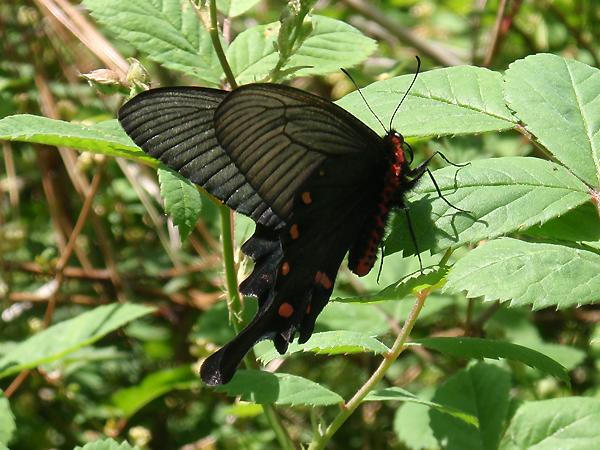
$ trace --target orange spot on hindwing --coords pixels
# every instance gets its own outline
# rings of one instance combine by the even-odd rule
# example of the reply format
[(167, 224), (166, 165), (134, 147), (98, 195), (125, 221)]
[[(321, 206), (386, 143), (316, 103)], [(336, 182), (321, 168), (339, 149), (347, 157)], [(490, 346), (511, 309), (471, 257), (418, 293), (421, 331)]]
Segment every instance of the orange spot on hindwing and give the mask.
[(282, 318), (287, 318), (291, 317), (294, 312), (294, 308), (293, 307), (290, 303), (284, 302), (279, 307), (278, 312), (279, 316), (284, 317)]
[(290, 237), (294, 240), (298, 239), (299, 235), (298, 225), (296, 224), (292, 224), (289, 230)]
[(280, 269), (281, 274), (285, 276), (286, 275), (288, 274), (290, 270), (290, 266), (288, 262), (283, 262), (281, 266), (281, 271)]
[(319, 271), (315, 274), (315, 280), (314, 278), (315, 283), (321, 285), (324, 289), (328, 290), (332, 288), (333, 284), (331, 280), (326, 273)]
[(312, 203), (312, 200), (311, 193), (307, 191), (302, 194), (302, 202), (307, 205)]

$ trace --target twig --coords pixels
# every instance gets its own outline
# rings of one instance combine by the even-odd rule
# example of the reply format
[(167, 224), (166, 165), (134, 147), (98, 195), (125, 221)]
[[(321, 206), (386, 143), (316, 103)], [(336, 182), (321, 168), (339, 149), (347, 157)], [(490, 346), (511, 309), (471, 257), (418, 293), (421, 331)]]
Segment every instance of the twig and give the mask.
[(496, 18), (490, 41), (487, 52), (482, 65), (485, 67), (489, 67), (497, 50), (499, 46), (501, 29), (501, 25), (506, 12), (507, 0), (500, 0), (497, 11)]
[(401, 25), (391, 19), (376, 7), (372, 2), (368, 2), (364, 0), (343, 0), (343, 2), (358, 12), (382, 26), (401, 41), (415, 47), (421, 54), (426, 55), (438, 63), (445, 66), (454, 66), (464, 64), (464, 61), (451, 50), (439, 44), (434, 44), (420, 37)]
[[(66, 196), (57, 197), (57, 190), (61, 187), (60, 183), (56, 182), (51, 175), (54, 171), (52, 166), (58, 161), (54, 150), (51, 151), (42, 146), (35, 146), (41, 149), (38, 157), (42, 162), (44, 168), (43, 172), (43, 185), (48, 201), (54, 203), (50, 205), (50, 214), (61, 229), (57, 233), (57, 241), (60, 251), (66, 245), (63, 236), (72, 233), (70, 218), (66, 214), (60, 215), (66, 210), (58, 199)], [(36, 70), (34, 81), (40, 95), (40, 110), (47, 117), (59, 119), (59, 115), (54, 97), (49, 88), (49, 83), (44, 71), (44, 66), (39, 60), (38, 54), (34, 47), (39, 43), (31, 41), (32, 56)], [(69, 172), (69, 167), (75, 167), (75, 156), (72, 150), (58, 147), (58, 151), (72, 183), (77, 187), (81, 182), (84, 176), (78, 176), (78, 171), (74, 169)], [(84, 268), (92, 268), (92, 264), (85, 252), (76, 246), (75, 253)], [(105, 295), (101, 285), (94, 285), (94, 290), (100, 295)]]
[(147, 212), (154, 226), (161, 244), (175, 267), (180, 268), (182, 264), (179, 257), (175, 251), (163, 229), (161, 215), (157, 209), (153, 204), (143, 188), (139, 184), (137, 181), (137, 172), (138, 168), (132, 164), (120, 158), (115, 159), (121, 170), (128, 180)]
[[(117, 297), (122, 301), (123, 299), (123, 287), (126, 287), (119, 276), (115, 262), (114, 253), (103, 225), (96, 213), (92, 210), (90, 214), (90, 219), (96, 235), (96, 240), (104, 257), (107, 267), (111, 272), (111, 279), (116, 290)], [(74, 151), (61, 146), (57, 148), (70, 180), (82, 199), (86, 199), (85, 198), (90, 189), (90, 184), (86, 177), (77, 166), (77, 157)], [(40, 109), (45, 116), (56, 119), (60, 119), (54, 96), (50, 90), (43, 74), (43, 71), (40, 66), (35, 78), (36, 84), (40, 92), (41, 102)], [(82, 265), (87, 268), (91, 268), (91, 263), (86, 262), (86, 257), (82, 252), (78, 252)], [(97, 293), (103, 292), (96, 288)]]
[(502, 306), (500, 302), (496, 301), (485, 310), (476, 318), (472, 321), (471, 326), (471, 330), (480, 330), (483, 326)]
[(30, 370), (25, 370), (21, 372), (17, 376), (6, 389), (4, 392), (5, 397), (10, 398), (28, 377), (30, 373)]
[(214, 49), (217, 55), (231, 89), (234, 89), (238, 87), (235, 77), (228, 62), (222, 46), (221, 44), (218, 27), (217, 16), (216, 0), (210, 0), (210, 5), (209, 9), (210, 15), (210, 23), (209, 32)]
[(15, 168), (12, 148), (7, 140), (3, 144), (3, 150), (4, 162), (6, 170), (7, 180), (7, 188), (9, 195), (9, 199), (11, 207), (14, 211), (15, 215), (18, 215), (19, 197), (19, 193), (16, 172)]
[(472, 323), (473, 319), (473, 315), (474, 301), (471, 297), (467, 302), (466, 319), (465, 318), (464, 335), (466, 336), (470, 336), (473, 329)]
[[(56, 300), (59, 303), (66, 303), (93, 306), (110, 303), (112, 302), (108, 301), (98, 300), (98, 298), (82, 294), (75, 294), (67, 295), (59, 294)], [(44, 303), (49, 301), (49, 295), (41, 295), (30, 292), (11, 292), (8, 296), (8, 301), (15, 303), (23, 302)]]
[[(221, 224), (223, 251), (227, 290), (231, 308), (234, 316), (239, 315), (240, 317), (233, 320), (234, 328), (238, 333), (241, 325), (241, 314), (242, 309), (241, 298), (238, 290), (237, 271), (234, 257), (233, 225), (233, 214), (225, 205), (220, 205), (219, 209), (221, 220)], [(237, 88), (237, 83), (229, 65), (222, 47), (218, 31), (216, 1), (210, 0), (209, 6), (210, 18), (210, 33), (213, 45), (228, 81), (232, 89)], [(281, 448), (285, 450), (294, 450), (294, 446), (288, 432), (283, 426), (274, 405), (264, 404), (263, 412), (275, 434)], [(257, 368), (256, 358), (246, 355), (244, 362), (249, 368)]]
[[(63, 271), (76, 246), (76, 241), (84, 227), (89, 215), (94, 197), (98, 189), (100, 183), (102, 171), (101, 167), (94, 176), (90, 192), (86, 198), (75, 226), (56, 266), (55, 284), (53, 287), (53, 291), (49, 299), (44, 316), (43, 327), (48, 328), (51, 323), (60, 289), (63, 279)], [(10, 392), (10, 396), (19, 388), (29, 375), (32, 372), (28, 369), (21, 372), (10, 385), (6, 392)]]
[(310, 450), (317, 450), (324, 449), (326, 445), (341, 426), (352, 414), (359, 406), (367, 395), (381, 380), (385, 375), (390, 366), (394, 363), (401, 353), (407, 348), (406, 343), (427, 297), (430, 293), (430, 289), (424, 289), (417, 294), (417, 298), (410, 313), (403, 326), (401, 332), (397, 337), (389, 353), (384, 358), (379, 366), (367, 381), (343, 407), (342, 409), (327, 428), (324, 434), (315, 438), (308, 448)]
[(129, 65), (125, 59), (119, 54), (105, 37), (101, 35), (75, 7), (65, 0), (34, 0), (39, 6), (47, 10), (67, 29), (72, 33), (106, 65), (123, 77), (126, 75)]
[(100, 166), (93, 178), (90, 190), (84, 201), (81, 211), (66, 246), (62, 252), (59, 260), (56, 265), (56, 271), (54, 292), (50, 298), (44, 318), (44, 328), (47, 328), (51, 323), (57, 296), (64, 279), (63, 271), (75, 248), (77, 239), (81, 233), (85, 224), (88, 219), (92, 205), (93, 200), (98, 190), (102, 176), (104, 166)]

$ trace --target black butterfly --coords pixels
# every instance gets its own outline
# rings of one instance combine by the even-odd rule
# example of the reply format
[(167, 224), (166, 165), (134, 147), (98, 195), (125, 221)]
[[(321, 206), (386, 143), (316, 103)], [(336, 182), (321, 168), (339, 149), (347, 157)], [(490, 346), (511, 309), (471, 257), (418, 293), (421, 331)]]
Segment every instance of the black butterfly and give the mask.
[(252, 218), (256, 223), (255, 233), (242, 247), (242, 251), (255, 261), (254, 271), (240, 286), (240, 293), (258, 298), (259, 309), (253, 320), (230, 342), (206, 360), (201, 368), (201, 378), (208, 385), (224, 384), (230, 380), (247, 351), (259, 340), (269, 337), (282, 355), (298, 331), (300, 344), (306, 342), (312, 334), (317, 317), (329, 300), (339, 267), (345, 255), (349, 251), (349, 268), (359, 276), (366, 275), (373, 267), (391, 207), (405, 208), (404, 195), (427, 170), (429, 159), (411, 171), (412, 150), (406, 151), (403, 136), (392, 129), (382, 138), (351, 114), (327, 100), (295, 88), (274, 84), (249, 84), (230, 92), (206, 88), (190, 87), (159, 88), (144, 92), (126, 103), (119, 112), (119, 121), (127, 133), (142, 149), (206, 190), (233, 209)]

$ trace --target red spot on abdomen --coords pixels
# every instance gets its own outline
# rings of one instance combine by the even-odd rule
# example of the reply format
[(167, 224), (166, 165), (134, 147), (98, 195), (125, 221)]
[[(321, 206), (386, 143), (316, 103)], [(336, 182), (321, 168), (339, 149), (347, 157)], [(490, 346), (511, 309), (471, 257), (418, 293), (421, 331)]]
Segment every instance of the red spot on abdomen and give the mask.
[(362, 258), (359, 262), (357, 266), (354, 270), (354, 273), (359, 276), (364, 276), (368, 274), (372, 268), (374, 264), (374, 261), (369, 263), (366, 258)]
[(402, 169), (406, 162), (403, 145), (404, 141), (403, 137), (398, 133), (390, 133), (386, 138), (391, 143), (390, 154), (391, 163), (388, 168), (385, 174), (384, 183), (379, 194), (377, 203), (374, 209), (374, 214), (367, 221), (364, 226), (362, 234), (357, 243), (353, 246), (353, 251), (358, 258), (353, 258), (354, 263), (350, 267), (353, 272), (359, 276), (363, 276), (369, 273), (375, 263), (377, 250), (383, 237), (390, 210), (398, 194), (401, 194), (401, 179)]
[(318, 271), (315, 275), (315, 283), (320, 284), (323, 288), (327, 290), (332, 289), (333, 285), (331, 280), (326, 273)]

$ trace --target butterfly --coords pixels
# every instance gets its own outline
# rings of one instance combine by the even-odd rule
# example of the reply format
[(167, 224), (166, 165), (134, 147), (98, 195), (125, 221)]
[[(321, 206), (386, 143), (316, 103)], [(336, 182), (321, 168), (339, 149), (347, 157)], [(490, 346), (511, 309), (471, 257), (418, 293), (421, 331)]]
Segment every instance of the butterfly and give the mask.
[[(400, 133), (391, 129), (382, 137), (350, 113), (327, 100), (296, 88), (277, 84), (255, 83), (242, 86), (230, 92), (211, 88), (191, 87), (158, 88), (141, 93), (122, 106), (118, 115), (122, 127), (138, 146), (210, 193), (234, 210), (252, 218), (256, 224), (255, 233), (242, 246), (241, 251), (255, 261), (254, 270), (239, 286), (241, 294), (258, 298), (258, 311), (253, 319), (236, 337), (207, 359), (201, 367), (201, 377), (207, 385), (225, 384), (231, 379), (244, 356), (257, 341), (269, 338), (282, 355), (297, 333), (299, 343), (307, 342), (313, 331), (316, 319), (330, 298), (339, 268), (347, 252), (349, 270), (362, 277), (373, 268), (390, 212), (394, 208), (406, 209), (404, 196), (427, 171), (428, 159), (411, 170), (412, 151)], [(415, 232), (407, 215), (411, 236)]]

